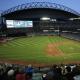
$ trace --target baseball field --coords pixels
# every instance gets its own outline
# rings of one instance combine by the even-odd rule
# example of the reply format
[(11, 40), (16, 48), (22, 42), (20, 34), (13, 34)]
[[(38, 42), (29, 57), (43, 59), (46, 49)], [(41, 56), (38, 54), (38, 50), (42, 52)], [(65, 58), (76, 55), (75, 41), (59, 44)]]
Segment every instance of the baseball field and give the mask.
[(60, 63), (75, 62), (79, 62), (80, 60), (80, 42), (72, 40), (57, 36), (35, 36), (31, 37), (22, 37), (16, 38), (7, 42), (3, 43), (0, 43), (0, 61), (12, 61), (18, 63), (22, 62), (22, 63), (26, 62), (24, 63), (31, 63), (35, 64), (36, 63), (40, 64), (41, 63), (45, 64)]

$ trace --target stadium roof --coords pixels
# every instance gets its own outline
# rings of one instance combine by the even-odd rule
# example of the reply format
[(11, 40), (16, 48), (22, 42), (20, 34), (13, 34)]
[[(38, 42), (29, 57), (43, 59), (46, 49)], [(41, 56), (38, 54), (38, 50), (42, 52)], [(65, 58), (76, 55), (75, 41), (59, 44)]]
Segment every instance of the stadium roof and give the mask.
[(9, 9), (3, 12), (2, 11), (2, 15), (5, 15), (9, 13), (21, 10), (24, 10), (36, 8), (45, 8), (54, 9), (61, 10), (72, 13), (73, 14), (80, 16), (80, 14), (72, 9), (67, 7), (66, 6), (54, 3), (46, 2), (30, 2), (32, 3), (28, 3), (16, 6)]

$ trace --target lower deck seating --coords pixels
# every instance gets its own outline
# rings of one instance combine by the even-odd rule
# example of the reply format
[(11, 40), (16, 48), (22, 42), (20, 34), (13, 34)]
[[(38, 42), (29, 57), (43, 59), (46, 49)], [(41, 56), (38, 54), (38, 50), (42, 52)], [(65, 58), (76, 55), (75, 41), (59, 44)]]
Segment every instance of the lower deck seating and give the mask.
[(80, 65), (78, 64), (61, 64), (45, 67), (37, 67), (29, 66), (31, 65), (26, 66), (15, 64), (1, 63), (0, 66), (0, 80), (80, 80)]

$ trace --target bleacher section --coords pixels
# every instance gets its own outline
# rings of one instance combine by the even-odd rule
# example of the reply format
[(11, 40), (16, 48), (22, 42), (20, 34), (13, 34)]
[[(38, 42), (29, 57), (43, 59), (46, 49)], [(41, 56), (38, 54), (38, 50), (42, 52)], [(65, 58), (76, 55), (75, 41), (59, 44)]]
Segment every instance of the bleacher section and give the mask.
[(80, 41), (80, 33), (62, 33), (61, 35), (66, 38), (67, 38), (75, 40)]

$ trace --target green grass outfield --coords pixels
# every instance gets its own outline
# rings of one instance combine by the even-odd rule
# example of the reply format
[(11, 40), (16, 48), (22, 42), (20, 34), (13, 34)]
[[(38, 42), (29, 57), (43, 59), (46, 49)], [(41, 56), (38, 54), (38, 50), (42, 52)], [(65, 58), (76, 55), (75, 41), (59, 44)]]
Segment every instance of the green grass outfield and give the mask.
[[(56, 62), (56, 63), (60, 62), (69, 61), (80, 61), (80, 42), (75, 41), (71, 40), (56, 36), (50, 36), (52, 37), (46, 36), (32, 36), (34, 37), (29, 37), (23, 38), (19, 37), (21, 38), (17, 38), (11, 41), (5, 42), (7, 43), (0, 44), (0, 59), (7, 59), (16, 60), (29, 61), (33, 61), (31, 62), (35, 61), (39, 63), (52, 63)], [(46, 46), (50, 43), (56, 43), (58, 42), (65, 42), (66, 44), (58, 46), (58, 48), (65, 54), (62, 56), (48, 56), (45, 50)]]

